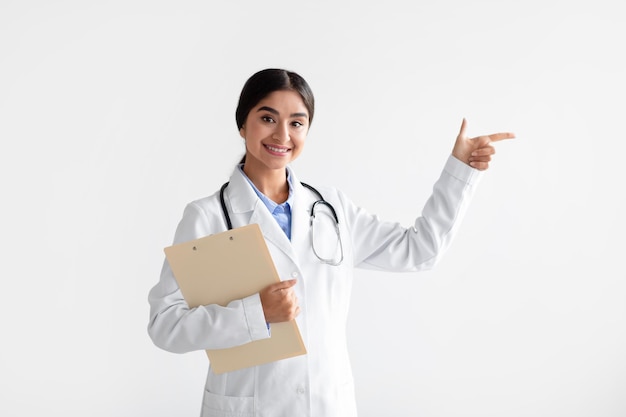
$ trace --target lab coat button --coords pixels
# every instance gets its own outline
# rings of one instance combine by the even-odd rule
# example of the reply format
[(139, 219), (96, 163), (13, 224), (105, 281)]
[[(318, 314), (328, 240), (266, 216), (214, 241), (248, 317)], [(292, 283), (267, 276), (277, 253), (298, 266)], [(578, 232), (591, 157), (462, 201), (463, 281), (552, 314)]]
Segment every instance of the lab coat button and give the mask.
[(300, 386), (298, 386), (297, 388), (297, 392), (300, 396), (301, 395), (305, 393), (305, 391), (304, 387)]
[(298, 273), (297, 271), (293, 271), (291, 274), (292, 279), (293, 278), (297, 278), (298, 277)]

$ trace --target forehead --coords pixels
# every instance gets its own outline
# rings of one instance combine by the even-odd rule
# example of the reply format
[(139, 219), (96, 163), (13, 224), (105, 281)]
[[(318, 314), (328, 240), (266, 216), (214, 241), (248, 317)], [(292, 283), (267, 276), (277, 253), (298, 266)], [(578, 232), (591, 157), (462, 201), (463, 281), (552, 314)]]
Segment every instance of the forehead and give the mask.
[(305, 113), (308, 115), (308, 111), (300, 94), (295, 91), (289, 90), (279, 90), (271, 93), (261, 100), (254, 108), (259, 108), (265, 106), (273, 108), (282, 114)]

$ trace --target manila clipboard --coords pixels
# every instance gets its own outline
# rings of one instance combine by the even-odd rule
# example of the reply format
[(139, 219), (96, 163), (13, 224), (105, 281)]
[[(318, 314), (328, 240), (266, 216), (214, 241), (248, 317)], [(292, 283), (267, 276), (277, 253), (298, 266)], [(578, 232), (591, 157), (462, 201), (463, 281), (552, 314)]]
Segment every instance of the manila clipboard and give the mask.
[[(202, 305), (215, 304), (226, 306), (230, 301), (243, 298), (256, 293), (266, 286), (280, 281), (272, 259), (258, 224), (252, 224), (212, 235), (166, 247), (164, 252), (181, 291), (190, 308)], [(271, 337), (231, 348), (206, 350), (213, 372), (218, 374), (305, 354), (306, 350), (295, 320), (289, 322), (271, 323)]]

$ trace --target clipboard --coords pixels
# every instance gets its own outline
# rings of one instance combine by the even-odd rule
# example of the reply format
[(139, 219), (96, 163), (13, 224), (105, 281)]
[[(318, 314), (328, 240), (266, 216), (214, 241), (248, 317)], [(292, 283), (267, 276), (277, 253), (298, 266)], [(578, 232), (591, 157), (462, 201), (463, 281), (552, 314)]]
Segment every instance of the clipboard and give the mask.
[[(258, 292), (266, 286), (280, 281), (279, 277), (258, 223), (248, 225), (164, 248), (164, 252), (181, 291), (190, 308), (211, 304), (227, 305), (230, 301), (243, 298)], [(206, 350), (213, 371), (218, 374), (258, 365), (305, 354), (306, 350), (295, 320), (271, 324), (271, 337), (231, 348)]]

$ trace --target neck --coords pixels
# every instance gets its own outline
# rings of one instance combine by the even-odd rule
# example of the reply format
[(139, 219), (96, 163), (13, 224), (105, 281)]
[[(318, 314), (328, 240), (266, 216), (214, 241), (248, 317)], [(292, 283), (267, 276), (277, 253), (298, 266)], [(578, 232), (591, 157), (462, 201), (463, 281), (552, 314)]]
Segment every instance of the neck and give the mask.
[(243, 169), (244, 172), (260, 192), (276, 203), (281, 204), (287, 200), (289, 193), (289, 188), (287, 180), (287, 174), (285, 169), (269, 170), (264, 171), (261, 173), (257, 171), (249, 169), (247, 164), (244, 164)]

